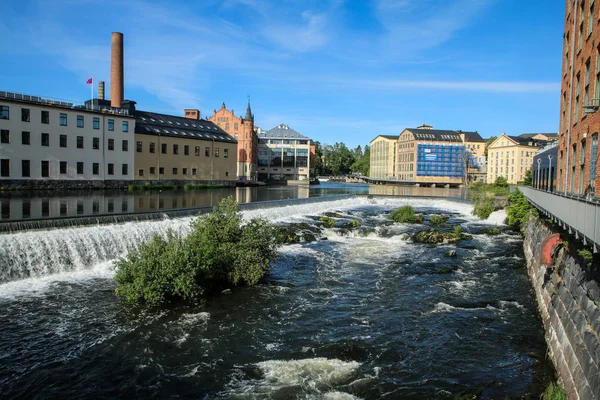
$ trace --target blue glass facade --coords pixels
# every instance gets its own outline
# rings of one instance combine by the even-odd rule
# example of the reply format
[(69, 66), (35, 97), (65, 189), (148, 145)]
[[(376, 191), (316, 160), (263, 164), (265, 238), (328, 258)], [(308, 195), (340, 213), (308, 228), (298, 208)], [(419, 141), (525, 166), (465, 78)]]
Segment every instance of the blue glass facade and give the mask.
[(417, 163), (416, 176), (426, 177), (429, 176), (456, 178), (463, 178), (465, 170), (465, 146), (456, 144), (440, 144), (418, 143), (417, 150)]

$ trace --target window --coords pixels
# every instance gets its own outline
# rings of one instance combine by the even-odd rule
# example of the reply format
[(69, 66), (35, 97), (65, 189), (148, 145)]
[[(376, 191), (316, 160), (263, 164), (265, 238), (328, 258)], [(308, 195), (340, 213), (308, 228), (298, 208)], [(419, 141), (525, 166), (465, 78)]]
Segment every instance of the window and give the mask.
[(192, 175), (197, 175), (197, 170), (198, 169), (194, 168), (192, 170)]
[(136, 151), (138, 152), (142, 152), (142, 143), (141, 141), (137, 141), (136, 144)]
[(228, 149), (224, 149), (223, 154), (224, 158), (228, 158)]
[(164, 167), (160, 167), (159, 170), (159, 175), (164, 175)]
[(583, 20), (580, 21), (582, 21), (579, 28), (579, 33), (578, 48), (578, 52), (581, 51), (583, 42)]
[(154, 142), (150, 142), (149, 145), (149, 152), (151, 153), (155, 153), (155, 144)]
[(59, 164), (59, 173), (62, 174), (67, 174), (67, 162), (65, 161), (61, 161)]
[(173, 154), (178, 154), (178, 146), (177, 144), (173, 144)]
[(156, 171), (155, 167), (150, 167), (150, 174), (153, 175), (157, 172)]
[(45, 217), (49, 216), (49, 200), (47, 199), (43, 199), (41, 205), (41, 213), (43, 217)]
[(60, 140), (60, 147), (66, 148), (67, 146), (67, 135), (60, 135), (59, 142)]
[(77, 148), (83, 149), (84, 147), (84, 137), (82, 136), (77, 136)]
[(108, 139), (108, 150), (114, 150), (114, 139)]
[[(596, 51), (596, 79), (595, 94), (594, 98), (600, 98), (600, 46), (599, 46)], [(564, 100), (565, 108), (566, 110), (566, 93), (565, 91)]]
[(100, 146), (100, 139), (98, 137), (94, 137), (93, 140), (93, 149), (98, 150)]
[(21, 110), (21, 114), (22, 122), (30, 122), (30, 109), (26, 108), (22, 108)]
[(42, 133), (41, 136), (41, 146), (49, 146), (49, 134), (47, 133)]
[(580, 78), (579, 73), (576, 78), (576, 94), (575, 105), (574, 120), (575, 124), (578, 120), (579, 116), (579, 109), (580, 89)]
[(108, 119), (108, 131), (114, 131), (114, 119)]
[(210, 155), (210, 149), (209, 147), (205, 147), (205, 156), (209, 157)]
[(182, 173), (183, 175), (187, 175), (188, 173), (188, 169), (186, 168), (182, 168)]
[(234, 126), (234, 130), (238, 130), (238, 123), (235, 123)]
[(67, 202), (63, 201), (62, 200), (60, 204), (59, 211), (61, 216), (66, 216), (68, 212), (68, 207)]
[(67, 126), (67, 114), (65, 113), (60, 113), (59, 120), (60, 125), (63, 126)]
[(128, 140), (122, 140), (122, 151), (127, 152), (128, 150)]
[(30, 177), (30, 160), (22, 160), (22, 177)]
[(214, 151), (214, 155), (215, 157), (219, 157), (219, 148), (215, 148)]
[(80, 128), (84, 128), (84, 116), (82, 115), (77, 115), (77, 127)]
[(77, 214), (83, 214), (84, 212), (84, 205), (83, 201), (77, 201)]
[(9, 130), (3, 130), (5, 129), (1, 130), (0, 131), (0, 143), (6, 143), (6, 144), (10, 143), (10, 137)]
[(225, 125), (225, 129), (228, 130), (229, 130), (229, 123), (226, 123)]
[(598, 134), (597, 132), (592, 135), (591, 153), (590, 170), (590, 180), (595, 180), (596, 178), (597, 161), (598, 153)]
[(122, 164), (122, 175), (128, 175), (128, 164)]
[(114, 201), (111, 199), (110, 199), (107, 204), (107, 212), (114, 212)]
[(163, 143), (162, 145), (161, 143), (161, 153), (163, 154), (167, 154), (167, 144)]
[(10, 160), (8, 159), (1, 159), (0, 162), (0, 176), (5, 177), (9, 177), (10, 175)]
[(110, 163), (109, 163), (107, 167), (108, 171), (107, 170), (108, 175), (114, 175), (114, 164)]
[(195, 146), (195, 156), (200, 156), (200, 146)]
[(128, 121), (123, 121), (122, 124), (122, 132), (128, 132)]
[(94, 199), (92, 206), (92, 210), (93, 214), (95, 214), (99, 213), (99, 209), (100, 209), (99, 205), (99, 201), (95, 200)]
[(84, 163), (82, 162), (77, 162), (77, 173), (78, 175), (82, 175), (84, 172)]
[(30, 145), (30, 132), (24, 131), (22, 133), (22, 145)]
[(144, 171), (143, 169), (139, 169), (138, 172), (138, 176), (143, 177), (144, 175)]
[(9, 107), (0, 105), (0, 119), (4, 119), (8, 120), (9, 118)]
[(584, 106), (588, 105), (589, 99), (589, 93), (590, 73), (590, 60), (588, 59), (585, 65), (585, 76), (584, 97), (584, 102), (583, 104)]
[(179, 170), (175, 167), (172, 169), (173, 175), (177, 175), (178, 171)]
[(49, 161), (45, 160), (44, 160), (42, 161), (41, 162), (41, 176), (44, 177), (49, 177)]
[(95, 175), (99, 175), (99, 163), (93, 163), (92, 174)]
[(44, 124), (49, 124), (49, 111), (41, 111), (41, 123)]
[(93, 120), (93, 129), (99, 130), (100, 128), (100, 121), (99, 117), (94, 117)]
[(588, 32), (587, 30), (588, 36), (593, 32), (594, 16), (594, 7), (593, 2), (590, 6), (590, 10), (588, 20)]
[(189, 155), (190, 151), (189, 145), (185, 145), (184, 148), (184, 155)]

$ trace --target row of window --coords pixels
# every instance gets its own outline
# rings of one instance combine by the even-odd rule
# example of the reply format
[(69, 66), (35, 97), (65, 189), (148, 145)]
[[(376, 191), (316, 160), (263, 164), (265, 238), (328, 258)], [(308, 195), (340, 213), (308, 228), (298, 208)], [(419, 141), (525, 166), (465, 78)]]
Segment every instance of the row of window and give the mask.
[[(149, 174), (152, 175), (156, 175), (156, 167), (150, 167), (149, 170)], [(187, 168), (181, 168), (181, 171), (182, 175), (188, 175), (189, 169)], [(145, 176), (145, 170), (143, 169), (139, 169), (138, 172), (138, 176), (141, 177)], [(178, 167), (173, 167), (172, 170), (172, 174), (174, 175), (178, 175), (179, 171)], [(164, 175), (165, 173), (165, 168), (160, 166), (159, 171), (159, 175)], [(197, 168), (192, 168), (191, 171), (191, 175), (196, 177), (197, 173)], [(228, 172), (225, 172), (225, 176), (228, 176)]]
[[(5, 177), (11, 177), (10, 169), (11, 171), (10, 159), (0, 159), (0, 176)], [(21, 177), (31, 177), (31, 160), (21, 160)], [(50, 160), (42, 160), (40, 166), (41, 167), (40, 172), (41, 177), (50, 177)], [(59, 161), (59, 174), (68, 174), (68, 163), (65, 161)], [(76, 174), (83, 175), (85, 172), (84, 162), (76, 162)], [(99, 163), (92, 163), (92, 175), (100, 175), (100, 167)], [(114, 164), (108, 162), (107, 167), (107, 175), (114, 175)], [(128, 175), (128, 164), (122, 164), (121, 169), (122, 175)]]
[[(10, 111), (9, 106), (0, 105), (0, 119), (10, 120)], [(21, 122), (30, 122), (31, 113), (29, 108), (21, 108)], [(41, 124), (50, 124), (50, 112), (46, 110), (41, 110)], [(59, 124), (62, 126), (68, 126), (67, 121), (68, 117), (67, 113), (59, 113)], [(77, 115), (77, 128), (84, 128), (84, 115)], [(107, 119), (107, 129), (110, 131), (114, 131), (115, 123), (114, 119)], [(93, 129), (100, 129), (100, 117), (93, 117)], [(129, 132), (129, 121), (122, 121), (122, 132)]]
[[(136, 141), (136, 152), (140, 153), (143, 152), (143, 141)], [(149, 153), (156, 153), (156, 147), (154, 142), (149, 142), (148, 149)], [(165, 143), (161, 143), (161, 154), (168, 154), (168, 145)], [(179, 154), (179, 144), (172, 144), (172, 154), (176, 155)], [(190, 145), (183, 145), (184, 155), (190, 155)], [(201, 146), (195, 146), (195, 156), (200, 156)], [(210, 147), (205, 147), (204, 153), (206, 157), (210, 157)], [(214, 156), (219, 157), (220, 152), (220, 148), (214, 148)], [(223, 157), (228, 158), (229, 154), (228, 149), (223, 149)]]
[[(0, 130), (0, 143), (11, 144), (10, 131), (8, 130)], [(31, 132), (25, 131), (21, 131), (21, 145), (31, 145)], [(50, 133), (41, 133), (41, 146), (50, 146)], [(59, 147), (66, 148), (68, 147), (68, 135), (60, 134), (59, 137)], [(80, 149), (84, 149), (84, 136), (76, 136), (76, 147)], [(100, 137), (92, 137), (92, 148), (96, 150), (100, 149)], [(107, 146), (108, 150), (114, 150), (115, 139), (109, 139), (107, 141)], [(128, 140), (122, 140), (122, 151), (127, 152), (128, 150)]]

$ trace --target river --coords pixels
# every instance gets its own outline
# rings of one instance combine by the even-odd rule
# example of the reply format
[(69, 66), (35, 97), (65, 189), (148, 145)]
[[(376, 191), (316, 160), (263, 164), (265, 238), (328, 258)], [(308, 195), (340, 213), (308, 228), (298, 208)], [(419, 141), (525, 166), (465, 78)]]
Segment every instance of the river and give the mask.
[[(113, 259), (157, 233), (164, 234), (168, 228), (185, 232), (190, 218), (16, 233), (0, 235), (0, 258), (9, 259), (13, 271), (31, 270), (28, 276), (4, 273), (0, 290), (0, 398), (157, 398), (310, 399), (447, 398), (467, 393), (478, 393), (484, 398), (539, 396), (541, 388), (552, 376), (551, 366), (543, 359), (546, 352), (542, 327), (525, 270), (521, 236), (506, 230), (494, 237), (482, 232), (502, 219), (501, 211), (483, 223), (472, 216), (470, 204), (439, 199), (361, 197), (327, 202), (244, 211), (244, 218), (259, 216), (277, 223), (304, 222), (315, 225), (314, 217), (330, 211), (360, 221), (361, 228), (349, 232), (335, 228), (322, 230), (319, 241), (284, 246), (271, 271), (256, 287), (235, 288), (197, 305), (174, 304), (154, 309), (128, 305), (114, 297)], [(408, 203), (425, 214), (441, 213), (449, 217), (450, 228), (457, 225), (474, 236), (456, 246), (435, 246), (412, 243), (406, 236), (424, 226), (391, 223), (387, 215), (392, 209)], [(456, 249), (457, 257), (443, 257), (451, 249)]]

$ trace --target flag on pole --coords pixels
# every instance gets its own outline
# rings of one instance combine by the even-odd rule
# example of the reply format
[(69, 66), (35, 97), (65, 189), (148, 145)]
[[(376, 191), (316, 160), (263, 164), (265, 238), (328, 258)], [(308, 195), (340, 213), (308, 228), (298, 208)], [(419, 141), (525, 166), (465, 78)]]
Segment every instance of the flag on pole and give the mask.
[(89, 78), (86, 82), (87, 85), (88, 83), (88, 85), (93, 83), (93, 78)]

